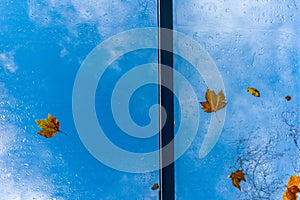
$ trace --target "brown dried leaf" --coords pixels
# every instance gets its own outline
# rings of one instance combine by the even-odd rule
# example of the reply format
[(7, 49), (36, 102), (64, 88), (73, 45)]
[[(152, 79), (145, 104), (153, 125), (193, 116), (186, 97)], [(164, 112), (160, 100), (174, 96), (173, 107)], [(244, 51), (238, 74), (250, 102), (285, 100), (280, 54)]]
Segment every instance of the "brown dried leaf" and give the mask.
[(242, 170), (238, 170), (234, 172), (229, 175), (229, 176), (227, 177), (232, 179), (232, 185), (239, 189), (241, 191), (240, 181), (242, 181), (246, 182), (246, 180), (244, 176), (244, 172)]
[(205, 97), (207, 101), (208, 102), (200, 102), (200, 103), (203, 107), (202, 106), (203, 111), (208, 113), (215, 112), (225, 107), (226, 105), (226, 100), (224, 94), (222, 90), (217, 94), (213, 91), (208, 88), (207, 89)]
[(298, 198), (297, 199), (298, 194), (300, 191), (300, 176), (298, 176), (294, 174), (295, 175), (293, 175), (289, 178), (288, 183), (286, 189), (286, 190), (283, 195), (283, 200), (297, 200)]

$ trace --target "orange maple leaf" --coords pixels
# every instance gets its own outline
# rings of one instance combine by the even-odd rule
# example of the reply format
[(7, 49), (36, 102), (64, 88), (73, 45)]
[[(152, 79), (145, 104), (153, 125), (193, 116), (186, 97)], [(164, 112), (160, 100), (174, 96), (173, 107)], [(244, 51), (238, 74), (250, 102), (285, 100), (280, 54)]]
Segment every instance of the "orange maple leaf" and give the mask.
[(200, 102), (200, 103), (203, 107), (202, 106), (203, 111), (208, 113), (215, 112), (225, 107), (226, 105), (226, 100), (224, 94), (222, 90), (217, 94), (213, 91), (208, 88), (207, 89), (205, 97), (207, 101), (208, 102)]
[(42, 130), (37, 133), (47, 138), (52, 138), (56, 133), (60, 132), (60, 126), (59, 121), (54, 117), (50, 115), (52, 114), (48, 114), (48, 119), (35, 120), (35, 121)]
[(296, 200), (299, 198), (297, 197), (299, 192), (300, 192), (300, 176), (294, 175), (293, 175), (289, 178), (288, 183), (286, 189), (286, 190), (283, 195), (283, 200)]
[(240, 181), (242, 181), (246, 182), (246, 181), (243, 170), (238, 170), (234, 172), (229, 175), (229, 176), (227, 177), (232, 179), (232, 185), (237, 188), (241, 191)]

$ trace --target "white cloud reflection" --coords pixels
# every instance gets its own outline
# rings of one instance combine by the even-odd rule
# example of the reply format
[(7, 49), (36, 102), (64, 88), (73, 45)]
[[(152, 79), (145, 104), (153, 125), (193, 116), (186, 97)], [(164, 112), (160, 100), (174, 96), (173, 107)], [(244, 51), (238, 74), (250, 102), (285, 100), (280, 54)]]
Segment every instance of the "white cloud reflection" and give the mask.
[[(29, 154), (31, 146), (34, 147), (34, 143), (26, 147), (26, 138), (20, 141), (20, 137), (16, 135), (24, 132), (11, 121), (13, 115), (11, 111), (16, 101), (9, 93), (4, 84), (0, 84), (0, 92), (1, 90), (0, 99), (0, 192), (0, 199), (19, 200), (30, 200), (35, 199), (39, 200), (52, 199), (52, 195), (54, 192), (54, 187), (49, 178), (43, 175), (43, 169), (38, 169), (34, 161), (36, 158), (32, 157), (30, 153)], [(50, 159), (50, 157), (43, 157), (44, 161)]]
[(249, 0), (237, 1), (237, 0), (221, 1), (201, 0), (203, 1), (191, 0), (193, 1), (175, 2), (175, 16), (176, 24), (179, 28), (198, 29), (201, 31), (231, 31), (229, 32), (240, 30), (249, 31), (250, 29), (258, 31), (259, 30), (273, 29), (271, 28), (284, 25), (297, 27), (295, 21), (299, 21), (299, 12), (297, 12), (300, 6), (299, 2), (291, 0), (282, 2), (278, 1), (255, 1)]
[[(154, 13), (156, 6), (155, 1), (139, 0), (141, 1), (124, 1), (118, 0), (114, 1), (96, 0), (89, 0), (85, 1), (77, 0), (64, 0), (60, 1), (50, 0), (28, 0), (28, 15), (31, 21), (33, 21), (36, 25), (44, 27), (62, 25), (67, 27), (72, 34), (77, 35), (78, 31), (77, 29), (80, 24), (87, 24), (96, 26), (100, 36), (106, 37), (131, 28), (138, 27), (145, 22), (151, 25), (156, 25), (156, 13)], [(84, 31), (88, 33), (88, 30)], [(139, 17), (143, 16), (143, 18)]]
[(14, 59), (14, 51), (9, 51), (11, 52), (3, 52), (1, 53), (0, 51), (0, 68), (3, 68), (4, 70), (8, 70), (9, 72), (14, 73), (18, 68), (18, 67), (15, 62)]

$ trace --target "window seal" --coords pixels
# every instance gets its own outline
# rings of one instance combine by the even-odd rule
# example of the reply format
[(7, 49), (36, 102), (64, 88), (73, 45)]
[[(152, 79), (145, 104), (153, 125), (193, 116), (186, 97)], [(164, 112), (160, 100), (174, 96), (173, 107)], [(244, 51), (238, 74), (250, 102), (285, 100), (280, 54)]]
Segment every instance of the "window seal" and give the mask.
[[(172, 0), (158, 0), (157, 3), (158, 36), (158, 87), (159, 109), (159, 160), (160, 168), (159, 173), (160, 179), (160, 183), (159, 200), (175, 200), (175, 190), (174, 169), (174, 145), (173, 141), (174, 137), (174, 100), (173, 89), (174, 85), (173, 68), (173, 31), (173, 4)], [(168, 66), (172, 70), (166, 70), (166, 68), (161, 66)], [(162, 148), (168, 144), (171, 148)], [(163, 29), (167, 29), (172, 31), (163, 31)], [(171, 160), (173, 161), (171, 164), (167, 164)], [(162, 49), (167, 49), (172, 51), (166, 51)], [(162, 123), (165, 121), (165, 124)]]

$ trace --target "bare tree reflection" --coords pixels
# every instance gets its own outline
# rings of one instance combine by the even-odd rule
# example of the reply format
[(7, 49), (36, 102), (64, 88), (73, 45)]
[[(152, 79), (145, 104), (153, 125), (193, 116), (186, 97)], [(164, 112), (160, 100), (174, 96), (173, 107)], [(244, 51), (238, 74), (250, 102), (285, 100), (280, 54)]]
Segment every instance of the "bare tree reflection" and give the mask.
[(284, 191), (289, 176), (295, 173), (300, 173), (300, 159), (299, 155), (300, 151), (299, 131), (300, 132), (298, 115), (299, 113), (295, 111), (290, 112), (286, 111), (281, 114), (281, 116), (283, 123), (271, 130), (259, 128), (253, 132), (248, 134), (237, 141), (237, 158), (235, 167), (244, 171), (247, 181), (242, 188), (243, 191), (240, 195), (239, 199), (246, 200), (263, 200), (280, 199)]
[(300, 147), (298, 142), (299, 138), (300, 127), (299, 126), (299, 114), (297, 111), (293, 111), (289, 112), (290, 111), (284, 111), (286, 112), (282, 112), (281, 116), (285, 124), (287, 129), (287, 133), (286, 135), (291, 138), (294, 144), (300, 152)]

